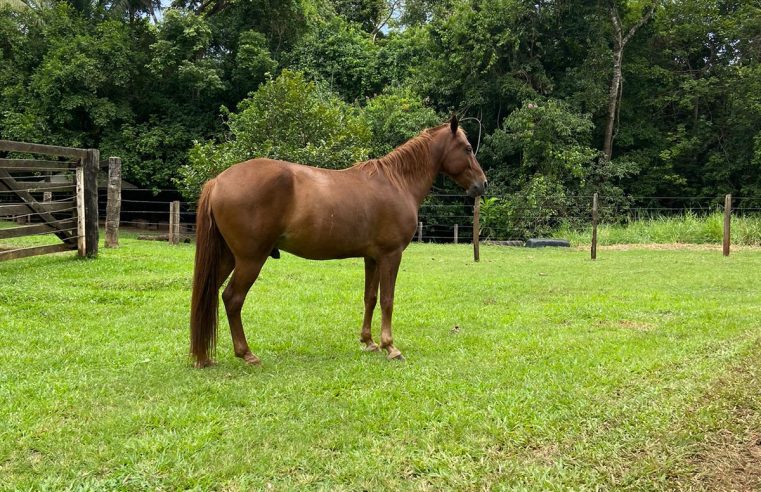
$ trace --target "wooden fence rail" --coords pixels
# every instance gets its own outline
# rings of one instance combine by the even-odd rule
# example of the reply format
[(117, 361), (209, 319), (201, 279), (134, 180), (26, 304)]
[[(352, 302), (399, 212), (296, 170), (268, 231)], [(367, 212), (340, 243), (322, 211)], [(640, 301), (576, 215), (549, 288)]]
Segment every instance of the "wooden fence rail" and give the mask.
[[(42, 223), (22, 225), (17, 227), (0, 229), (0, 239), (4, 239), (45, 234), (53, 234), (61, 240), (61, 244), (26, 247), (0, 251), (0, 261), (37, 255), (77, 249), (81, 256), (95, 257), (98, 251), (98, 225), (97, 178), (99, 153), (98, 149), (83, 149), (0, 140), (0, 152), (27, 154), (43, 154), (48, 159), (16, 158), (0, 158), (0, 190), (5, 197), (15, 198), (14, 202), (0, 202), (0, 217), (23, 217), (25, 222), (36, 220)], [(45, 182), (51, 171), (66, 172), (75, 171), (75, 184)], [(68, 159), (51, 161), (50, 157)], [(34, 194), (42, 193), (42, 201)], [(53, 201), (53, 193), (60, 195)], [(17, 176), (21, 172), (26, 172), (24, 176)]]

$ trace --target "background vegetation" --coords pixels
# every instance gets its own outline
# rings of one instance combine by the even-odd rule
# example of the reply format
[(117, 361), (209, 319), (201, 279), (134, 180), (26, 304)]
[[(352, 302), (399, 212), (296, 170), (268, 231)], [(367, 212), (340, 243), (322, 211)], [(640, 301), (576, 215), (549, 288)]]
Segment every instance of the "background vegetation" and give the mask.
[(2, 0), (0, 11), (0, 138), (100, 148), (103, 155), (120, 155), (125, 161), (125, 178), (144, 187), (179, 187), (192, 198), (200, 182), (235, 160), (265, 154), (332, 168), (384, 153), (424, 127), (437, 123), (454, 110), (468, 118), (466, 125), (497, 194), (564, 196), (598, 191), (608, 196), (715, 196), (729, 192), (745, 196), (761, 196), (761, 10), (756, 2), (729, 0), (449, 0), (441, 2), (426, 0), (175, 0), (170, 4), (149, 0)]

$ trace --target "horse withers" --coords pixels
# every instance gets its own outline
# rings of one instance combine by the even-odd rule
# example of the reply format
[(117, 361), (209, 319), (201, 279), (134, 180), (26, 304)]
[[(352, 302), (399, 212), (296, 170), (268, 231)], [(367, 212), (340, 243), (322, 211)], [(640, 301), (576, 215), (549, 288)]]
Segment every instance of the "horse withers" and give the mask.
[[(234, 165), (205, 184), (198, 204), (196, 254), (191, 309), (191, 352), (197, 368), (211, 365), (210, 353), (215, 346), (218, 317), (218, 291), (231, 273), (231, 278), (222, 295), (229, 322), (235, 354), (250, 364), (259, 364), (259, 358), (250, 351), (241, 322), (241, 310), (248, 292), (269, 256), (278, 257), (281, 250), (309, 259), (320, 260), (363, 257), (365, 266), (364, 315), (360, 338), (367, 351), (385, 350), (389, 359), (402, 359), (402, 354), (393, 344), (391, 325), (395, 283), (402, 255), (416, 232), (418, 210), (439, 172), (449, 176), (472, 196), (482, 195), (488, 181), (454, 115), (449, 123), (424, 131), (383, 157), (362, 162), (342, 170), (329, 170), (269, 159), (254, 159)], [(371, 336), (371, 320), (376, 304), (379, 287), (382, 313), (380, 347)]]

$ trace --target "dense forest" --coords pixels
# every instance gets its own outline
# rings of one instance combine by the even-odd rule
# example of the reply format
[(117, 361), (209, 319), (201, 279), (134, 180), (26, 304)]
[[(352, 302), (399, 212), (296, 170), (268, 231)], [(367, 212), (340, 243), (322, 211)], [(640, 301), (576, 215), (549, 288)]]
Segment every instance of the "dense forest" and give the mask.
[(152, 0), (0, 0), (0, 138), (101, 149), (101, 154), (122, 156), (125, 178), (141, 186), (158, 189), (177, 188), (191, 199), (205, 179), (232, 163), (261, 154), (325, 167), (338, 167), (383, 154), (422, 129), (443, 122), (453, 111), (460, 115), (496, 194), (570, 196), (599, 191), (607, 196), (717, 196), (727, 192), (761, 197), (761, 2), (753, 0), (176, 0), (170, 5)]

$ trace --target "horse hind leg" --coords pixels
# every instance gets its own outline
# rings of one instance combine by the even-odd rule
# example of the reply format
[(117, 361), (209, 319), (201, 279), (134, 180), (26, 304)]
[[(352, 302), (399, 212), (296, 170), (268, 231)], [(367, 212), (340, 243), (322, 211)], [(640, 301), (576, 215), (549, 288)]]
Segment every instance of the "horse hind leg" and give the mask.
[(235, 267), (231, 279), (222, 295), (230, 327), (235, 355), (249, 364), (256, 365), (260, 364), (260, 359), (250, 351), (243, 328), (241, 317), (241, 312), (247, 293), (256, 280), (266, 260), (266, 256), (257, 260), (236, 260)]

